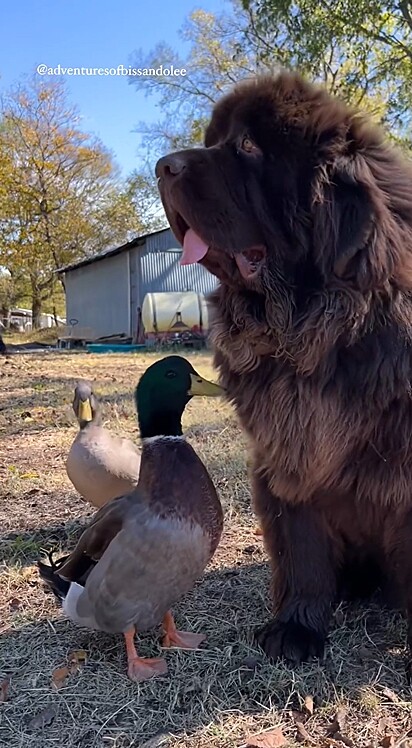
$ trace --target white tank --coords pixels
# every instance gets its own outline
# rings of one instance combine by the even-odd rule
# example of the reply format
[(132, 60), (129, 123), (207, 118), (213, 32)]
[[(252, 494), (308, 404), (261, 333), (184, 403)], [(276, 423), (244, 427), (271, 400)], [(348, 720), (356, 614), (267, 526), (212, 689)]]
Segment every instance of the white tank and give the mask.
[(190, 292), (157, 292), (146, 294), (143, 301), (142, 310), (142, 320), (146, 335), (151, 335), (189, 331), (206, 334), (208, 328), (208, 316), (205, 298), (202, 293)]

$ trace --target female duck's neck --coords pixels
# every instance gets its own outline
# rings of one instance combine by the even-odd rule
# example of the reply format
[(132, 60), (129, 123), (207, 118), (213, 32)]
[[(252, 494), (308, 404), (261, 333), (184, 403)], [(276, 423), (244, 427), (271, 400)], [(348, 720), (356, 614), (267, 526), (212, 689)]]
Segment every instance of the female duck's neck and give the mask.
[(179, 414), (175, 414), (168, 412), (157, 412), (155, 413), (151, 413), (146, 418), (143, 414), (139, 416), (139, 425), (141, 438), (143, 439), (151, 437), (164, 436), (181, 436), (183, 432), (182, 431), (181, 418)]

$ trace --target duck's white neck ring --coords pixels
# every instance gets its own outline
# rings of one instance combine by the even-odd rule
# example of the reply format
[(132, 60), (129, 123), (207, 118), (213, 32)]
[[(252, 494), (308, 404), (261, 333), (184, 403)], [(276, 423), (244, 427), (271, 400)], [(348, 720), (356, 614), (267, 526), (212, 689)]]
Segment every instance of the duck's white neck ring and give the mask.
[(185, 441), (185, 437), (182, 435), (177, 436), (175, 435), (155, 435), (157, 436), (146, 437), (142, 439), (143, 444), (149, 444), (160, 440), (161, 441)]

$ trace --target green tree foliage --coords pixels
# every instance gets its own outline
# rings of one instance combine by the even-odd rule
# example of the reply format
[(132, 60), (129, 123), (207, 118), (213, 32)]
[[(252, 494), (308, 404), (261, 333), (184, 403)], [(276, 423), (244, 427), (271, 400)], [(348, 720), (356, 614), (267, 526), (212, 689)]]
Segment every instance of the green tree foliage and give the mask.
[(18, 287), (21, 283), (29, 289), (33, 313), (33, 322), (37, 326), (42, 308), (47, 301), (51, 304), (59, 295), (60, 280), (55, 271), (60, 267), (112, 245), (120, 244), (143, 230), (144, 226), (137, 213), (127, 187), (120, 185), (118, 175), (110, 155), (98, 140), (80, 129), (78, 112), (68, 103), (63, 83), (35, 79), (13, 89), (3, 100), (0, 127), (0, 266), (7, 268)]
[(159, 204), (159, 195), (156, 183), (154, 179), (153, 172), (147, 168), (140, 171), (136, 170), (130, 174), (126, 181), (125, 186), (127, 198), (132, 204), (138, 215), (143, 217), (143, 228), (146, 233), (159, 230), (167, 227), (167, 222), (165, 218), (164, 213)]
[(380, 0), (241, 0), (248, 20), (245, 30), (245, 42), (253, 47), (259, 60), (274, 60), (284, 66), (298, 69), (310, 78), (321, 81), (331, 92), (368, 111), (387, 128), (390, 135), (407, 149), (411, 148), (412, 64), (412, 4), (404, 0), (395, 0), (387, 2)]
[(182, 40), (188, 45), (188, 53), (183, 59), (166, 44), (160, 44), (147, 57), (135, 51), (134, 64), (140, 67), (155, 67), (170, 61), (177, 67), (184, 67), (188, 72), (186, 77), (130, 78), (130, 84), (157, 96), (163, 118), (151, 128), (140, 125), (139, 129), (152, 160), (168, 150), (199, 144), (214, 101), (234, 82), (257, 72), (275, 71), (280, 66), (297, 69), (310, 78), (322, 82), (329, 91), (368, 111), (387, 128), (391, 137), (407, 149), (412, 148), (411, 117), (412, 77), (412, 5), (408, 2), (399, 0), (387, 3), (377, 0), (234, 0), (231, 12), (216, 15), (199, 10), (191, 14), (181, 33)]

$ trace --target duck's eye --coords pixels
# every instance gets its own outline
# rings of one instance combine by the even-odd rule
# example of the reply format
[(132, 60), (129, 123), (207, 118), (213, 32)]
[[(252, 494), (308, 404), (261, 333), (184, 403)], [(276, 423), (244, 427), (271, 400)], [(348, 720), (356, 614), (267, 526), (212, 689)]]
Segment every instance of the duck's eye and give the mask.
[(165, 376), (170, 379), (175, 378), (176, 376), (176, 372), (172, 370), (169, 370), (166, 374)]

